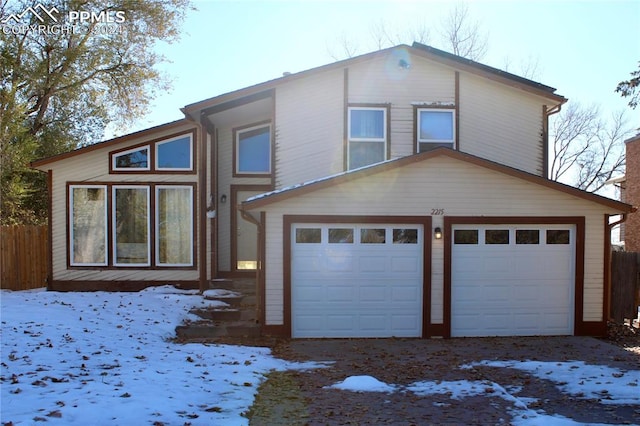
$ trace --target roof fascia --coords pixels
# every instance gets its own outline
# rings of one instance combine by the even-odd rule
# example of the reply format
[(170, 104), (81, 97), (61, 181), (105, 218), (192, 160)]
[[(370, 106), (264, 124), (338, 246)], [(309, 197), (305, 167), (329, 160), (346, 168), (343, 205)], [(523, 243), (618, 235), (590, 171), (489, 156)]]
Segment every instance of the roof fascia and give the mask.
[(554, 181), (468, 154), (446, 148), (439, 148), (428, 152), (416, 154), (362, 169), (337, 175), (323, 180), (316, 181), (249, 201), (242, 203), (241, 208), (245, 210), (256, 210), (265, 206), (304, 194), (327, 188), (407, 165), (428, 160), (440, 156), (445, 156), (514, 177), (605, 206), (621, 212), (630, 213), (635, 210), (633, 206)]
[(163, 124), (111, 139), (93, 144), (64, 153), (59, 154), (34, 161), (30, 163), (30, 167), (38, 169), (43, 166), (49, 164), (89, 152), (143, 137), (152, 135), (155, 133), (167, 130), (189, 124), (189, 125), (194, 126), (193, 122), (187, 119), (182, 119)]

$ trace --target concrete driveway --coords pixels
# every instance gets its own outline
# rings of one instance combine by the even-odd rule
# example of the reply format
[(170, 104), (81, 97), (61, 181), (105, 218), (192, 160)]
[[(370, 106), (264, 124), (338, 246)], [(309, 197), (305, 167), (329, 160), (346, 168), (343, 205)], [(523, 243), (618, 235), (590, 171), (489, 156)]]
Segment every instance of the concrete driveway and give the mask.
[[(307, 360), (332, 362), (326, 368), (304, 371), (290, 371), (271, 374), (261, 387), (256, 401), (249, 414), (250, 424), (317, 425), (345, 425), (502, 424), (640, 424), (640, 356), (605, 341), (586, 337), (534, 337), (530, 338), (473, 338), (442, 340), (386, 339), (294, 340), (280, 342), (273, 347), (274, 355), (289, 360)], [(392, 392), (341, 390), (331, 387), (348, 379), (364, 376), (394, 387)]]

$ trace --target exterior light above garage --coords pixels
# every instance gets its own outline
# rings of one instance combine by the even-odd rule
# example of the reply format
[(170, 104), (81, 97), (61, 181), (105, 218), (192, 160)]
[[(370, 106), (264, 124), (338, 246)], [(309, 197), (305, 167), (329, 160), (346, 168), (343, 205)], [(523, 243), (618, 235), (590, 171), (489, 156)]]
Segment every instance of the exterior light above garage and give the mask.
[(438, 240), (442, 239), (442, 231), (440, 227), (436, 227), (434, 230), (434, 237), (437, 241)]

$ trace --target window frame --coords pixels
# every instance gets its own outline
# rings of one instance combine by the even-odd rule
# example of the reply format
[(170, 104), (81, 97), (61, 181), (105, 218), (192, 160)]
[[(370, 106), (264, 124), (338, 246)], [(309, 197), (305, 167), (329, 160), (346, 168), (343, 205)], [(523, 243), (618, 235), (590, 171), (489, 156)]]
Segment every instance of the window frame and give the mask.
[[(192, 267), (196, 267), (195, 256), (195, 247), (196, 239), (194, 234), (196, 221), (195, 214), (196, 212), (194, 194), (195, 191), (193, 185), (165, 184), (154, 185), (155, 202), (153, 207), (155, 212), (154, 225), (155, 236), (154, 241), (155, 252), (154, 261), (155, 266), (159, 268)], [(190, 222), (190, 236), (189, 253), (190, 261), (187, 263), (160, 263), (160, 233), (159, 224), (160, 213), (159, 209), (160, 205), (158, 201), (159, 199), (159, 189), (178, 189), (188, 188), (190, 192)]]
[[(196, 234), (197, 228), (197, 184), (193, 182), (118, 182), (66, 182), (66, 213), (67, 228), (66, 235), (67, 269), (76, 270), (193, 270), (198, 269), (197, 241), (200, 236)], [(158, 210), (156, 194), (158, 187), (189, 188), (191, 201), (189, 205), (191, 226), (190, 239), (190, 264), (168, 264), (156, 262), (157, 256), (157, 217)], [(115, 251), (116, 247), (115, 229), (116, 224), (115, 215), (115, 188), (142, 188), (146, 188), (149, 199), (147, 212), (148, 224), (149, 265), (116, 263)], [(102, 188), (105, 192), (105, 263), (80, 263), (74, 262), (73, 255), (73, 188)]]
[[(109, 220), (109, 198), (108, 185), (102, 184), (69, 184), (67, 191), (67, 222), (68, 226), (67, 231), (67, 262), (69, 267), (105, 267), (109, 265), (110, 258), (109, 255), (109, 236), (108, 229), (110, 225)], [(104, 262), (95, 262), (81, 263), (75, 261), (74, 253), (75, 249), (74, 238), (74, 220), (75, 216), (74, 211), (74, 190), (78, 188), (89, 189), (91, 188), (102, 189), (104, 193), (104, 221), (105, 225), (104, 234)]]
[[(160, 141), (156, 141), (153, 145), (154, 145), (154, 170), (158, 172), (173, 172), (180, 171), (178, 172), (191, 171), (194, 169), (194, 154), (193, 139), (192, 135), (187, 135), (183, 134), (168, 139), (164, 139)], [(183, 168), (178, 168), (160, 167), (159, 164), (160, 157), (159, 154), (159, 146), (176, 141), (184, 138), (186, 136), (189, 140), (189, 167)]]
[[(444, 146), (449, 146), (450, 144), (451, 149), (457, 149), (457, 126), (456, 121), (457, 112), (456, 107), (452, 106), (441, 107), (435, 106), (414, 106), (415, 116), (415, 136), (414, 140), (416, 153), (426, 152), (429, 150), (421, 151), (421, 144), (431, 144), (435, 147)], [(420, 132), (422, 120), (422, 112), (447, 112), (451, 114), (452, 122), (451, 121), (452, 128), (451, 130), (452, 134), (452, 139), (422, 139), (420, 136)]]
[[(189, 130), (171, 134), (163, 137), (147, 141), (131, 146), (109, 152), (109, 174), (196, 174), (197, 155), (196, 148), (197, 132), (195, 128)], [(188, 136), (190, 144), (190, 161), (191, 163), (189, 168), (157, 168), (157, 145), (173, 141), (184, 138)], [(120, 168), (115, 166), (116, 157), (143, 149), (148, 147), (148, 159), (146, 168)]]
[[(345, 139), (344, 170), (351, 170), (386, 161), (390, 158), (390, 104), (349, 104), (346, 109), (345, 126)], [(383, 137), (379, 138), (362, 138), (358, 137), (354, 138), (351, 137), (351, 111), (355, 110), (372, 110), (383, 111)], [(358, 142), (373, 143), (383, 143), (383, 149), (384, 157), (380, 162), (372, 163), (368, 165), (351, 168), (351, 142), (360, 143)]]
[[(151, 223), (152, 219), (151, 208), (151, 185), (115, 184), (111, 186), (111, 219), (113, 224), (112, 227), (112, 261), (114, 267), (132, 268), (139, 267), (147, 267), (151, 266), (152, 253), (151, 246), (151, 241), (154, 236), (151, 232)], [(118, 263), (117, 249), (118, 249), (116, 212), (117, 212), (116, 193), (117, 189), (145, 189), (147, 206), (146, 223), (147, 239), (146, 243), (147, 247), (147, 263)]]
[[(233, 128), (232, 132), (233, 140), (233, 177), (249, 177), (253, 178), (260, 177), (270, 177), (273, 175), (274, 163), (274, 141), (273, 128), (271, 120), (266, 120), (244, 126)], [(268, 128), (269, 140), (269, 167), (267, 172), (262, 171), (254, 172), (240, 171), (240, 136), (244, 133), (250, 132), (263, 128)]]

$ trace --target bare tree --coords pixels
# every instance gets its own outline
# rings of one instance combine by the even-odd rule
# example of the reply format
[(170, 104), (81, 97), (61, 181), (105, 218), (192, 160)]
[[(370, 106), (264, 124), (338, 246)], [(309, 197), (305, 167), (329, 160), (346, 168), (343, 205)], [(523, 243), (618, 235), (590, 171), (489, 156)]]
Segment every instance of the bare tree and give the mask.
[(441, 34), (443, 39), (443, 46), (448, 50), (457, 55), (476, 61), (480, 60), (486, 54), (488, 47), (488, 35), (484, 33), (479, 22), (471, 20), (467, 4), (459, 2), (450, 10), (449, 14), (442, 24)]
[(623, 141), (631, 133), (624, 112), (615, 113), (609, 121), (602, 119), (598, 106), (582, 106), (578, 103), (573, 103), (563, 110), (552, 121), (550, 136), (553, 156), (550, 168), (550, 179), (558, 181), (563, 181), (581, 189), (592, 192), (596, 192), (603, 188), (606, 182), (615, 175), (623, 173), (625, 165), (624, 146)]

